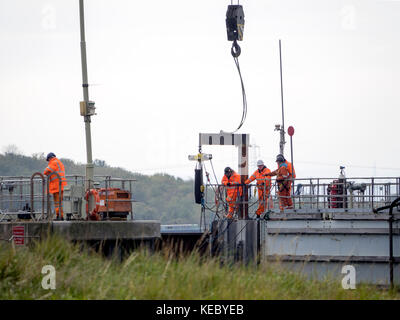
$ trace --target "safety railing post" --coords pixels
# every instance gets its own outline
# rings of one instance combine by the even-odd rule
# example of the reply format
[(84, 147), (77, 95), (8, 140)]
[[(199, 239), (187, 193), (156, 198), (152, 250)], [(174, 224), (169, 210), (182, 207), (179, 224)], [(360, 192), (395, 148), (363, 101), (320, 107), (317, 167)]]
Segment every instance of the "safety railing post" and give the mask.
[[(19, 189), (20, 193), (20, 201), (22, 205), (23, 199), (23, 177), (19, 177), (20, 181)], [(21, 207), (20, 205), (19, 207)]]
[(372, 195), (371, 200), (372, 203), (371, 204), (372, 210), (374, 207), (374, 178), (372, 178), (371, 189), (371, 197)]
[(296, 207), (295, 194), (294, 188), (295, 190), (295, 180), (292, 176), (291, 179), (291, 191), (292, 191), (290, 196), (292, 197), (293, 209), (297, 208)]
[(396, 181), (396, 192), (397, 196), (400, 196), (400, 178), (397, 178)]
[[(131, 197), (131, 201), (133, 197), (132, 188), (132, 182), (133, 181), (129, 180), (129, 189)], [(132, 205), (131, 216), (131, 220), (133, 220), (133, 207)]]
[(108, 221), (110, 219), (109, 214), (109, 208), (108, 193), (108, 189), (111, 188), (111, 177), (109, 176), (107, 176), (105, 182), (106, 187), (105, 190), (105, 196), (106, 208), (107, 214), (106, 212), (107, 218)]
[(320, 186), (319, 179), (317, 179), (317, 207), (316, 205), (317, 209), (319, 209), (319, 190)]
[(3, 207), (3, 184), (2, 180), (4, 179), (0, 178), (0, 211)]
[(44, 215), (45, 199), (45, 177), (39, 172), (37, 172), (32, 175), (30, 180), (31, 182), (31, 188), (30, 192), (31, 202), (30, 209), (31, 207), (31, 217), (33, 217), (32, 214), (34, 214), (34, 180), (35, 176), (40, 176), (40, 177), (42, 180), (42, 213), (40, 219), (42, 219)]

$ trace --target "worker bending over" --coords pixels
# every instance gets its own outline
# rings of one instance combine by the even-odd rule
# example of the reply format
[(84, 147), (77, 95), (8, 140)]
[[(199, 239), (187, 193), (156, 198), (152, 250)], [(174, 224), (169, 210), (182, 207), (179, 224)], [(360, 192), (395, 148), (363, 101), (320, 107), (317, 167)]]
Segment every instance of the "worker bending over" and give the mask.
[(257, 160), (257, 166), (258, 168), (253, 174), (250, 178), (245, 181), (245, 184), (249, 184), (256, 179), (257, 183), (258, 197), (259, 204), (256, 213), (258, 217), (265, 211), (265, 207), (269, 208), (268, 202), (270, 192), (271, 182), (271, 178), (265, 174), (272, 172), (267, 168), (262, 160)]
[(280, 153), (277, 157), (276, 161), (278, 165), (278, 169), (272, 172), (264, 174), (267, 176), (277, 176), (276, 180), (278, 192), (280, 209), (282, 210), (287, 209), (293, 209), (293, 205), (292, 200), (290, 195), (291, 177), (290, 172), (288, 168), (288, 164), (285, 162), (285, 158)]
[[(48, 165), (44, 171), (43, 175), (49, 176), (49, 193), (53, 195), (55, 209), (56, 215), (57, 220), (63, 220), (63, 212), (61, 202), (63, 199), (63, 192), (64, 188), (67, 184), (65, 176), (65, 171), (63, 163), (58, 159), (56, 157), (54, 153), (50, 152), (47, 156), (46, 160), (49, 162)], [(61, 196), (60, 193), (60, 180), (56, 174), (52, 174), (53, 172), (57, 173), (61, 179)]]
[(224, 175), (221, 182), (226, 188), (227, 196), (226, 200), (228, 204), (229, 208), (227, 218), (232, 219), (235, 211), (238, 207), (237, 200), (238, 196), (242, 196), (242, 187), (240, 187), (241, 183), (241, 179), (239, 174), (238, 174), (229, 167), (226, 167), (224, 171)]

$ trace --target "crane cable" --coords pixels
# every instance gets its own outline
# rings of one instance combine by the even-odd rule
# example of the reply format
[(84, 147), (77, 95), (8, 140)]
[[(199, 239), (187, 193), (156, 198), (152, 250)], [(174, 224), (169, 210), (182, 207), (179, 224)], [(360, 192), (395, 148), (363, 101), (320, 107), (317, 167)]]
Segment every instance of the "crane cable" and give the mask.
[[(235, 40), (232, 45), (232, 47), (231, 51), (235, 64), (237, 68), (240, 79), (242, 94), (242, 100), (243, 108), (242, 117), (239, 125), (236, 130), (231, 133), (233, 133), (237, 132), (243, 125), (246, 119), (247, 113), (247, 101), (245, 89), (243, 80), (242, 76), (238, 59), (238, 55), (240, 55), (240, 48), (240, 47)], [(239, 49), (233, 49), (235, 48), (239, 48)]]

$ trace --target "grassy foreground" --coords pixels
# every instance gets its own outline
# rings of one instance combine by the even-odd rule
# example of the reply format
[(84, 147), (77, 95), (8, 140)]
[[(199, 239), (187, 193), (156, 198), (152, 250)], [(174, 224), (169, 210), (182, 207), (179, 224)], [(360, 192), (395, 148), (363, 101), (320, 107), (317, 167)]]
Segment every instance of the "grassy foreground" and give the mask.
[[(308, 280), (300, 275), (287, 272), (275, 264), (263, 265), (257, 269), (253, 266), (220, 266), (216, 259), (202, 259), (195, 254), (177, 259), (170, 257), (167, 251), (150, 254), (143, 251), (137, 251), (126, 258), (122, 263), (115, 258), (106, 258), (89, 250), (83, 250), (78, 246), (52, 236), (30, 248), (14, 248), (8, 243), (0, 243), (0, 299), (258, 299), (398, 299), (400, 295), (379, 289), (373, 286), (358, 285), (356, 290), (343, 290), (339, 280), (334, 281), (327, 279), (323, 281)], [(41, 272), (43, 265), (53, 265), (56, 270), (56, 290), (43, 290), (41, 284), (43, 276)]]

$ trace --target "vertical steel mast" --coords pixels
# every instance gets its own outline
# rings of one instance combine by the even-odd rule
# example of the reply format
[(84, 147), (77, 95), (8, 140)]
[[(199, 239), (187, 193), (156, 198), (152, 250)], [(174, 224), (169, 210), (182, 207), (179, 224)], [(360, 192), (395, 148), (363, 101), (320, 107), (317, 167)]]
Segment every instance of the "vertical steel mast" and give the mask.
[(285, 134), (284, 115), (284, 109), (283, 92), (283, 88), (282, 69), (282, 64), (281, 45), (281, 40), (279, 40), (279, 46), (280, 66), (280, 72), (281, 92), (281, 99), (282, 119), (282, 124), (280, 130), (280, 154), (284, 155), (284, 146), (286, 142), (285, 139)]
[(91, 116), (95, 114), (94, 102), (89, 101), (88, 78), (87, 66), (86, 47), (85, 35), (84, 14), (84, 5), (83, 0), (79, 0), (80, 24), (80, 34), (81, 40), (80, 44), (81, 50), (82, 77), (83, 96), (84, 100), (81, 104), (81, 114), (84, 118), (85, 125), (86, 143), (87, 160), (86, 169), (86, 175), (85, 188), (86, 190), (90, 189), (94, 177), (93, 168), (92, 153), (91, 130)]

